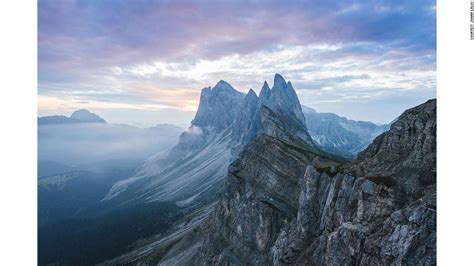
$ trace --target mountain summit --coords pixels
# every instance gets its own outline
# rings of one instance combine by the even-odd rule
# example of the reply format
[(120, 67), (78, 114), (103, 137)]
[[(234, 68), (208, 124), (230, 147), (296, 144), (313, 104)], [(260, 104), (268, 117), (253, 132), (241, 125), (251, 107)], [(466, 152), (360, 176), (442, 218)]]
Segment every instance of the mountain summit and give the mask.
[[(265, 103), (267, 105), (272, 109), (280, 112), (285, 115), (290, 116), (294, 116), (302, 122), (304, 123), (305, 120), (299, 100), (295, 91), (292, 86), (291, 82), (286, 82), (284, 78), (280, 74), (276, 74), (274, 78), (274, 84), (270, 92), (268, 99)], [(262, 91), (265, 87), (265, 83), (262, 89)]]
[(70, 117), (72, 119), (74, 119), (81, 122), (88, 123), (106, 123), (106, 121), (97, 115), (85, 109), (81, 109), (72, 113)]
[(72, 113), (70, 117), (65, 116), (61, 115), (46, 116), (38, 118), (38, 125), (62, 124), (88, 123), (95, 123), (106, 124), (107, 122), (99, 116), (85, 109), (81, 109)]
[(228, 83), (221, 80), (212, 88), (209, 87), (202, 89), (201, 93), (199, 106), (196, 115), (192, 122), (192, 126), (198, 126), (202, 128), (208, 127), (212, 127), (219, 131), (223, 130), (230, 126), (234, 121), (244, 97), (244, 94), (236, 90)]

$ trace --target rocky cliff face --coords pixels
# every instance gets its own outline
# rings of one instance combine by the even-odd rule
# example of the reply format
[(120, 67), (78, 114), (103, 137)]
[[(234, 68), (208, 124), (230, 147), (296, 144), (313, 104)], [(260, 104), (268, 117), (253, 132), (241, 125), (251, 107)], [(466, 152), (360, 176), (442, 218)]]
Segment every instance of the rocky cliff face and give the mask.
[(254, 141), (244, 148), (238, 159), (230, 165), (225, 185), (226, 189), (214, 211), (199, 228), (184, 238), (168, 252), (159, 263), (163, 265), (207, 265), (218, 262), (236, 264), (242, 263), (261, 264), (268, 264), (271, 260), (269, 249), (276, 239), (281, 229), (291, 221), (298, 211), (299, 184), (299, 176), (303, 176), (307, 165), (313, 163), (322, 171), (340, 165), (332, 160), (318, 154), (310, 147), (303, 148), (298, 144), (263, 134)]
[(434, 99), (423, 104), (405, 111), (391, 126), (389, 131), (379, 136), (363, 151), (358, 156), (357, 161), (345, 168), (346, 172), (365, 177), (377, 183), (383, 183), (388, 186), (394, 186), (406, 195), (415, 198), (423, 194), (424, 188), (436, 183), (436, 100)]
[(197, 256), (198, 264), (243, 264), (266, 265), (271, 264), (272, 260), (271, 249), (278, 237), (281, 230), (287, 226), (298, 213), (299, 184), (299, 177), (303, 176), (307, 165), (312, 164), (321, 169), (326, 169), (338, 165), (334, 161), (316, 154), (309, 149), (304, 149), (289, 142), (266, 135), (262, 135), (245, 149), (238, 160), (232, 163), (229, 169), (227, 189), (218, 207), (213, 215), (203, 227), (205, 237), (200, 251)]
[(194, 253), (188, 253), (188, 260), (177, 263), (175, 259), (186, 249), (172, 251), (162, 260), (162, 264), (229, 265), (380, 265), (392, 264), (401, 265), (434, 265), (436, 261), (436, 101), (432, 100), (403, 113), (387, 133), (382, 134), (359, 156), (357, 161), (342, 166), (291, 141), (263, 135), (246, 147), (239, 158), (229, 168), (225, 193), (215, 211), (194, 237)]
[(228, 83), (221, 80), (212, 88), (204, 88), (201, 92), (199, 107), (195, 117), (192, 122), (192, 125), (203, 128), (212, 127), (217, 131), (224, 130), (233, 124), (238, 113), (241, 105), (244, 98), (244, 94), (236, 90)]

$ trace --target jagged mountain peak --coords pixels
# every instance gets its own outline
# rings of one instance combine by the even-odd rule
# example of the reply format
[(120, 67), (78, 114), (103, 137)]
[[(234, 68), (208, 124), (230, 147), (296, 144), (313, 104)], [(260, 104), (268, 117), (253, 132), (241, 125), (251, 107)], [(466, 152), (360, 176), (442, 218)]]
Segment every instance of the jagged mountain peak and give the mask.
[(269, 85), (268, 85), (267, 81), (265, 81), (259, 94), (259, 98), (263, 101), (265, 101), (269, 97), (271, 92), (270, 89)]
[(282, 75), (276, 73), (274, 77), (274, 81), (272, 90), (277, 89), (282, 89), (286, 88), (286, 82)]
[(259, 97), (257, 97), (254, 91), (251, 89), (245, 98), (233, 129), (233, 138), (240, 148), (254, 139), (261, 134), (282, 138), (291, 142), (314, 147), (313, 143), (306, 127), (304, 118), (298, 98), (290, 82), (286, 82), (280, 74), (276, 74), (275, 76), (273, 89), (270, 89), (267, 82), (264, 83)]
[(245, 98), (251, 98), (249, 97), (254, 98), (258, 98), (258, 97), (254, 90), (253, 89), (249, 89), (248, 93), (246, 94)]
[(243, 93), (237, 90), (229, 83), (223, 80), (218, 81), (213, 87), (209, 86), (202, 89), (201, 92), (201, 96), (200, 98), (202, 102), (203, 97), (210, 97), (219, 95), (223, 95), (219, 97), (239, 97), (239, 95), (243, 95)]
[(288, 81), (287, 83), (287, 87), (294, 90), (291, 82), (292, 81)]
[[(240, 110), (240, 120), (245, 120), (243, 116), (241, 115), (251, 116), (246, 118), (248, 118), (252, 117), (257, 112), (257, 108), (259, 104), (259, 99), (255, 92), (251, 88), (245, 96)], [(238, 119), (236, 119), (236, 124), (238, 121)]]
[(241, 94), (241, 92), (237, 91), (232, 85), (227, 82), (223, 80), (220, 80), (212, 89), (213, 92), (217, 92), (215, 91), (222, 92), (226, 92), (236, 94)]
[(219, 80), (217, 84), (216, 83), (216, 87), (221, 86), (228, 86), (232, 87), (227, 81), (223, 80)]
[(199, 106), (195, 117), (192, 122), (193, 125), (201, 127), (213, 127), (220, 131), (230, 126), (235, 119), (236, 115), (239, 110), (244, 98), (244, 94), (234, 89), (230, 84), (225, 81), (221, 80), (212, 88), (209, 87), (202, 89), (201, 93)]
[(281, 75), (277, 73), (274, 78), (274, 83), (267, 100), (264, 101), (264, 104), (271, 108), (273, 110), (281, 113), (288, 116), (294, 116), (303, 123), (305, 123), (305, 119), (302, 110), (298, 97), (290, 81), (288, 84)]
[(241, 145), (249, 142), (255, 138), (261, 131), (261, 126), (258, 114), (258, 109), (260, 105), (260, 99), (251, 88), (245, 97), (237, 118), (234, 124), (232, 131), (232, 137), (236, 145), (235, 149), (239, 150)]

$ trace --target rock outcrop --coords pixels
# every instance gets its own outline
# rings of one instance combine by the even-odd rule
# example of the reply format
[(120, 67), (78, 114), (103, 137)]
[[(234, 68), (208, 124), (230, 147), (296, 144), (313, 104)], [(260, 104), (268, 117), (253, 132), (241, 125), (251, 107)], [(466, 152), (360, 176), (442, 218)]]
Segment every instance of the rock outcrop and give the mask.
[(239, 158), (229, 168), (225, 193), (213, 214), (201, 227), (200, 246), (185, 264), (206, 265), (384, 265), (436, 265), (436, 100), (431, 100), (426, 103), (406, 111), (391, 127), (388, 132), (378, 137), (358, 158), (356, 162), (340, 166), (333, 161), (289, 141), (263, 135), (246, 147)]
[(192, 233), (188, 235), (172, 248), (159, 263), (163, 265), (209, 265), (217, 261), (235, 263), (268, 264), (271, 260), (269, 249), (276, 239), (280, 230), (291, 221), (298, 211), (299, 184), (299, 176), (303, 176), (307, 165), (313, 163), (322, 171), (337, 167), (338, 163), (317, 153), (309, 147), (305, 148), (285, 140), (263, 134), (244, 148), (239, 157), (230, 165), (225, 185), (226, 189), (222, 195), (217, 206), (205, 223)]
[(357, 176), (362, 176), (378, 183), (384, 183), (389, 186), (394, 186), (408, 196), (414, 198), (420, 197), (426, 187), (436, 183), (436, 100), (434, 99), (423, 104), (405, 111), (391, 126), (390, 130), (379, 136), (363, 151), (358, 156), (357, 160), (353, 164), (346, 166), (346, 172), (351, 173)]
[(225, 130), (234, 123), (236, 117), (239, 111), (244, 98), (244, 94), (236, 90), (228, 83), (222, 80), (221, 80), (212, 88), (208, 87), (201, 90), (200, 102), (198, 110), (191, 124), (203, 128), (208, 127), (212, 127), (217, 131)]

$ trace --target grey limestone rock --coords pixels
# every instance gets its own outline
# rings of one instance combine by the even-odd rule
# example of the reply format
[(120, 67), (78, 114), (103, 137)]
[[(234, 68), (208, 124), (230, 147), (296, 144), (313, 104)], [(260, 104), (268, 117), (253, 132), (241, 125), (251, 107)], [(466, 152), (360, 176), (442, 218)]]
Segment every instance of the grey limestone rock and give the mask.
[(415, 198), (420, 197), (425, 187), (432, 185), (436, 183), (436, 99), (432, 99), (423, 104), (405, 111), (391, 126), (390, 130), (380, 135), (363, 151), (358, 156), (357, 160), (346, 168), (346, 172), (365, 177), (375, 181), (397, 186), (400, 190), (408, 196)]
[[(436, 265), (436, 99), (404, 112), (392, 125), (390, 130), (376, 138), (358, 157), (356, 161), (343, 164), (336, 157), (322, 151), (314, 143), (307, 129), (304, 115), (292, 85), (277, 74), (272, 89), (265, 83), (258, 97), (252, 90), (245, 96), (224, 82), (220, 82), (212, 89), (203, 89), (200, 106), (193, 125), (202, 129), (202, 134), (182, 136), (180, 156), (191, 158), (208, 158), (204, 161), (199, 159), (178, 175), (170, 175), (168, 179), (173, 182), (203, 165), (213, 166), (191, 183), (193, 188), (205, 182), (209, 197), (218, 201), (192, 230), (177, 239), (160, 263), (164, 265)], [(216, 143), (211, 157), (197, 156)], [(183, 191), (189, 184), (181, 181), (179, 188)], [(212, 176), (217, 182), (207, 183)], [(156, 183), (159, 177), (149, 179)], [(153, 187), (153, 191), (160, 191), (158, 187)], [(189, 161), (181, 160), (185, 166)]]
[[(327, 158), (302, 147), (299, 142), (283, 138), (279, 135), (273, 136), (262, 135), (244, 149), (239, 158), (230, 166), (225, 193), (215, 211), (203, 226), (201, 234), (204, 241), (194, 257), (194, 264), (234, 265), (436, 265), (436, 207), (435, 128), (436, 122), (435, 101), (428, 102), (407, 111), (394, 123), (389, 131), (376, 139), (359, 157), (358, 161), (341, 166)], [(395, 185), (380, 180), (366, 177), (369, 172), (381, 173), (394, 180)], [(406, 184), (416, 184), (414, 190), (407, 190)], [(410, 171), (405, 170), (408, 164)]]

